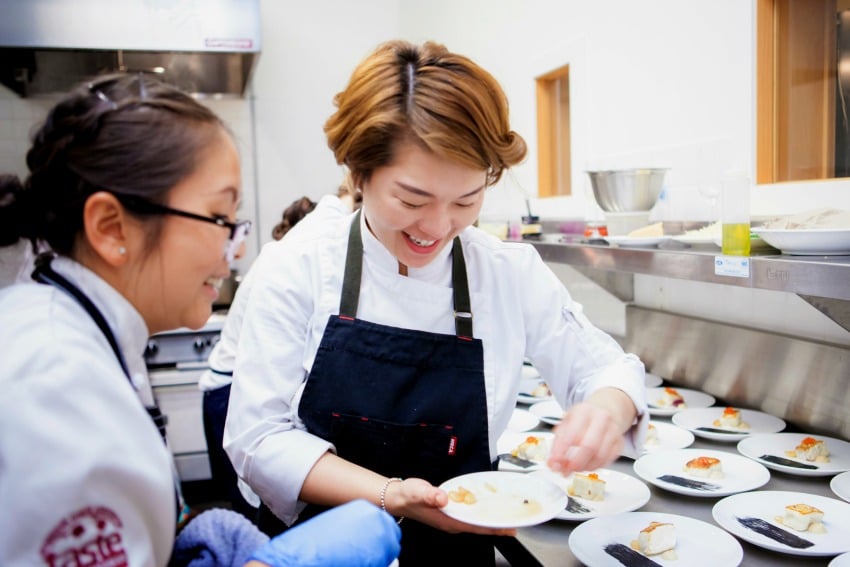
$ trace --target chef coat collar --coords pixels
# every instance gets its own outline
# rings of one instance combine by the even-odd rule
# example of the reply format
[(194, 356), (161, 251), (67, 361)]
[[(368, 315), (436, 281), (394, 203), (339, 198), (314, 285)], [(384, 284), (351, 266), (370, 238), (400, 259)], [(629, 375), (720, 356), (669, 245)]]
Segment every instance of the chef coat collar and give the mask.
[[(369, 229), (366, 223), (366, 217), (368, 213), (363, 206), (363, 212), (360, 216), (362, 241), (363, 241), (364, 258), (368, 258), (370, 262), (375, 262), (380, 268), (398, 274), (398, 259), (388, 251), (386, 247), (379, 241)], [(446, 275), (450, 277), (451, 269), (451, 259), (452, 245), (449, 241), (435, 258), (428, 264), (419, 268), (408, 267), (408, 277), (420, 280), (433, 281), (445, 280)]]
[(146, 374), (146, 367), (142, 355), (148, 340), (149, 332), (143, 318), (126, 298), (96, 274), (81, 264), (71, 259), (59, 256), (52, 261), (52, 268), (76, 285), (95, 305), (101, 312), (108, 323), (124, 355), (130, 375)]

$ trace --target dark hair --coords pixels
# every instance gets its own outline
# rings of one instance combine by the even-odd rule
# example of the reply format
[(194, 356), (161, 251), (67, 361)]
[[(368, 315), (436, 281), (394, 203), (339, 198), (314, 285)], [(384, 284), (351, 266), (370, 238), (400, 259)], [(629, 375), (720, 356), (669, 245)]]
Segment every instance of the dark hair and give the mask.
[(275, 240), (279, 240), (302, 219), (315, 208), (316, 204), (312, 200), (305, 196), (295, 200), (282, 212), (282, 219), (273, 229), (272, 236)]
[(487, 185), (496, 184), (505, 169), (519, 163), (525, 156), (527, 147), (522, 137), (510, 129), (507, 99), (500, 85), (491, 74), (466, 57), (451, 52), (438, 43), (426, 42), (420, 46), (400, 40), (383, 43), (355, 69), (345, 89), (333, 98), (337, 110), (326, 122), (324, 128), (329, 145), (338, 163), (347, 165), (357, 187), (362, 187), (376, 169), (392, 163), (395, 147), (408, 138), (437, 155), (487, 172)]
[[(0, 182), (0, 245), (12, 244), (20, 238), (45, 241), (57, 254), (71, 255), (77, 236), (82, 229), (84, 204), (90, 195), (101, 190), (141, 197), (150, 202), (164, 203), (169, 190), (194, 171), (201, 155), (224, 125), (214, 113), (187, 94), (144, 75), (115, 74), (103, 76), (75, 88), (50, 110), (43, 124), (34, 134), (26, 159), (30, 175), (21, 183), (15, 176), (4, 176)], [(161, 221), (151, 216), (152, 229), (148, 234), (149, 243), (156, 234)]]

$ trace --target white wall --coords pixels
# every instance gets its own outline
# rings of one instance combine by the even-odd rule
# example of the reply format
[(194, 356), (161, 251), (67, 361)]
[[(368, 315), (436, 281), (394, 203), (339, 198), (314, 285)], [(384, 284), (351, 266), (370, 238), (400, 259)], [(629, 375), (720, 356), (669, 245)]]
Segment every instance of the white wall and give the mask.
[(353, 69), (379, 42), (398, 36), (399, 6), (397, 0), (326, 0), (302, 2), (263, 0), (261, 4), (263, 31), (263, 48), (253, 79), (257, 169), (259, 188), (258, 237), (262, 243), (271, 240), (271, 231), (285, 207), (297, 198), (305, 195), (315, 200), (328, 193), (335, 193), (344, 175), (327, 146), (322, 126), (334, 110), (332, 100), (335, 94), (344, 88)]

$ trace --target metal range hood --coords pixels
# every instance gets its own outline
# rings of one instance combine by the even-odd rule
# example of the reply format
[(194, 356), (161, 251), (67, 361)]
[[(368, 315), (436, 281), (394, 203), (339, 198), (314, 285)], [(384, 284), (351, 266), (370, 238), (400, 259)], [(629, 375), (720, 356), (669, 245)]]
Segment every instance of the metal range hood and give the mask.
[(0, 83), (25, 98), (65, 92), (74, 85), (100, 74), (119, 71), (153, 73), (161, 79), (199, 97), (240, 97), (244, 95), (260, 52), (260, 0), (1, 0), (0, 5)]

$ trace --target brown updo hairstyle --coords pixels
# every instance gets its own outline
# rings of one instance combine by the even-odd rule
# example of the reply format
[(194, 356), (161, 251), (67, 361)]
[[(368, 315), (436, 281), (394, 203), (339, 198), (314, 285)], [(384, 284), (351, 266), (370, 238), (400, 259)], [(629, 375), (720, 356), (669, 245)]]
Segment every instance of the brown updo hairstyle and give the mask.
[(392, 163), (397, 143), (410, 138), (435, 154), (470, 167), (487, 171), (487, 186), (497, 183), (505, 169), (519, 163), (526, 155), (526, 144), (522, 137), (510, 129), (507, 98), (498, 82), (486, 71), (466, 57), (450, 52), (442, 45), (430, 41), (418, 46), (402, 40), (383, 43), (355, 69), (346, 88), (335, 96), (334, 103), (337, 109), (324, 125), (329, 146), (338, 162), (347, 166), (357, 187), (369, 180), (375, 169)]
[(275, 240), (279, 240), (292, 228), (309, 213), (315, 208), (316, 203), (305, 196), (294, 201), (283, 211), (281, 220), (273, 229), (272, 236)]
[[(75, 88), (50, 110), (43, 124), (33, 135), (32, 144), (26, 156), (29, 174), (22, 182), (15, 176), (3, 176), (0, 180), (0, 245), (10, 245), (22, 238), (45, 242), (56, 253), (71, 257), (82, 229), (84, 204), (90, 195), (101, 190), (140, 197), (164, 205), (170, 189), (193, 172), (202, 154), (226, 127), (214, 113), (185, 93), (142, 74), (103, 76)], [(161, 226), (160, 217), (150, 217), (146, 244), (151, 248)]]

